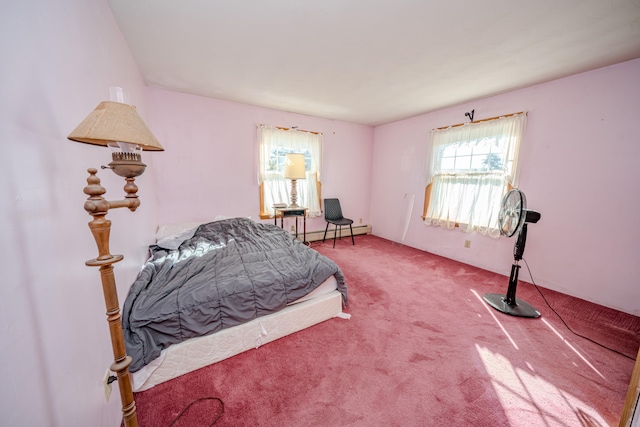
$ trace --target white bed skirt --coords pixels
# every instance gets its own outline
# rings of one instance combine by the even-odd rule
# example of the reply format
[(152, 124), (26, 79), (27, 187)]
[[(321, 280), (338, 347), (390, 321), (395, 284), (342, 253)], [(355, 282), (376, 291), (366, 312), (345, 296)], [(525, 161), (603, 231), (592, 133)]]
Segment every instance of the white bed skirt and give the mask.
[(300, 299), (278, 312), (255, 319), (245, 324), (222, 330), (211, 335), (195, 338), (173, 345), (162, 351), (161, 355), (137, 372), (131, 374), (133, 391), (143, 391), (169, 380), (244, 352), (342, 314), (342, 296), (337, 289), (334, 276), (309, 295)]

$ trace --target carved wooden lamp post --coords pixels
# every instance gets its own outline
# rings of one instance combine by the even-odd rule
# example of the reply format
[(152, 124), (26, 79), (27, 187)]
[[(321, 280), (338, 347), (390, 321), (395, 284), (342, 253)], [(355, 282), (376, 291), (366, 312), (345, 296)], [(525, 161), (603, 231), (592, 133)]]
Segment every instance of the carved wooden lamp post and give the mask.
[(163, 151), (162, 147), (147, 127), (133, 106), (117, 102), (101, 102), (67, 138), (71, 140), (98, 145), (107, 146), (115, 150), (112, 154), (113, 161), (103, 168), (110, 168), (118, 175), (124, 177), (126, 181), (124, 188), (126, 194), (123, 200), (109, 201), (101, 197), (107, 192), (100, 184), (100, 179), (96, 176), (97, 170), (93, 168), (88, 169), (87, 185), (83, 192), (89, 196), (84, 205), (85, 210), (94, 218), (88, 223), (98, 248), (98, 257), (87, 261), (85, 265), (99, 267), (100, 272), (114, 357), (114, 362), (109, 369), (117, 374), (125, 426), (138, 426), (135, 406), (128, 368), (133, 360), (126, 353), (119, 304), (113, 270), (113, 264), (122, 260), (124, 256), (110, 254), (109, 241), (111, 221), (105, 218), (109, 209), (125, 207), (134, 212), (140, 204), (134, 179), (144, 172), (146, 165), (141, 162), (140, 151), (145, 150)]

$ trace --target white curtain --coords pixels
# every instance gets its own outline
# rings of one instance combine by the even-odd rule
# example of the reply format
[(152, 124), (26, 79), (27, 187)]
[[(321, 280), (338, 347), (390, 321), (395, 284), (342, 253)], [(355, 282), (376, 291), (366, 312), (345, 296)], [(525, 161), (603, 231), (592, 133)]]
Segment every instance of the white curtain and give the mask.
[(264, 208), (270, 215), (274, 214), (272, 207), (273, 203), (290, 203), (290, 195), (291, 185), (290, 181), (285, 179), (283, 172), (284, 160), (286, 153), (305, 153), (306, 167), (306, 179), (297, 181), (298, 204), (308, 208), (307, 214), (311, 217), (321, 216), (321, 209), (318, 197), (317, 182), (321, 182), (321, 167), (323, 135), (304, 131), (291, 130), (284, 130), (271, 126), (262, 125), (258, 127), (259, 162), (258, 173), (258, 183), (263, 185)]
[(509, 185), (516, 188), (519, 169), (518, 157), (526, 124), (526, 112), (479, 123), (470, 123), (460, 126), (433, 130), (430, 135), (431, 154), (428, 164), (428, 183), (431, 183), (431, 196), (425, 220), (426, 224), (452, 229), (457, 224), (461, 230), (468, 232), (475, 231), (495, 238), (499, 238), (498, 217), (502, 198), (506, 192)]

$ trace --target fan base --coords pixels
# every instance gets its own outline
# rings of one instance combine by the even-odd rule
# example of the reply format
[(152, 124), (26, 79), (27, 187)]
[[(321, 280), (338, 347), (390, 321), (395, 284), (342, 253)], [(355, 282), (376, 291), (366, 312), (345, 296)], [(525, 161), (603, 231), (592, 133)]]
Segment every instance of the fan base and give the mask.
[(499, 294), (485, 294), (483, 297), (487, 303), (497, 310), (506, 314), (519, 317), (536, 318), (540, 316), (540, 312), (530, 304), (518, 298), (515, 298), (515, 304), (508, 304), (505, 300), (505, 295)]

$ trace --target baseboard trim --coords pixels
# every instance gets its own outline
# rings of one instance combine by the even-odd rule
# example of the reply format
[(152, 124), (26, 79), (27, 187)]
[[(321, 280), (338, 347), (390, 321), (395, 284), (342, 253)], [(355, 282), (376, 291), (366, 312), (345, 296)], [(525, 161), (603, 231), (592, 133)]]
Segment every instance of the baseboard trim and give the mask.
[[(320, 230), (318, 231), (308, 231), (306, 234), (306, 239), (308, 242), (317, 241), (322, 241), (324, 234), (324, 230)], [(369, 225), (361, 225), (357, 226), (352, 226), (354, 236), (366, 234), (371, 234), (373, 228)], [(350, 237), (349, 227), (343, 226), (341, 236), (338, 232), (338, 238)], [(333, 226), (330, 225), (326, 235), (326, 239), (333, 239), (335, 232)], [(300, 234), (298, 238), (303, 238)]]

